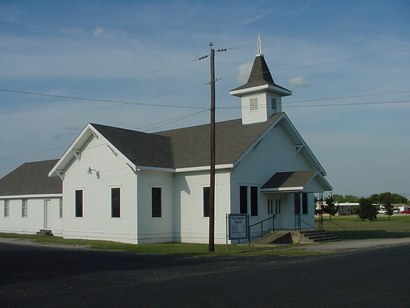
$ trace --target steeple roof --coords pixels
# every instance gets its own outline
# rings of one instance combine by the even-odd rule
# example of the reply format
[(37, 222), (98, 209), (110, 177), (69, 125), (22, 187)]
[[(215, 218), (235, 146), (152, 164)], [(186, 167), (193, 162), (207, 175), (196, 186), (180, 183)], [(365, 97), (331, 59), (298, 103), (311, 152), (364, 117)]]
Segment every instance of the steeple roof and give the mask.
[(276, 84), (273, 79), (268, 67), (262, 54), (258, 54), (255, 58), (249, 78), (246, 84), (232, 90), (231, 91), (235, 91), (247, 89), (259, 86), (270, 85), (285, 91), (291, 93), (291, 91), (287, 89)]

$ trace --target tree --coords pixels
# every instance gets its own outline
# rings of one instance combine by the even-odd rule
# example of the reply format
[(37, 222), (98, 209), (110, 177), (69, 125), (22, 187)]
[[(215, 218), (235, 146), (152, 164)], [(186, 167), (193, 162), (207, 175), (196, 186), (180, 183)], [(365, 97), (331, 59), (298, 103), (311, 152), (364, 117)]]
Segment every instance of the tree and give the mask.
[(385, 210), (386, 208), (386, 214), (388, 215), (388, 219), (390, 222), (391, 217), (393, 214), (393, 206), (390, 200), (387, 200), (384, 204)]
[(334, 201), (338, 203), (342, 203), (346, 202), (345, 199), (346, 198), (342, 195), (338, 194), (334, 194), (332, 195), (334, 200)]
[(377, 219), (377, 209), (376, 205), (373, 204), (370, 198), (366, 198), (362, 197), (359, 201), (359, 207), (357, 211), (359, 217), (363, 222), (366, 218), (367, 219), (371, 221)]
[(393, 198), (393, 194), (389, 192), (385, 192), (378, 195), (379, 203), (383, 205), (386, 210), (386, 214), (388, 215), (388, 219), (390, 222), (390, 219), (393, 214), (393, 207), (392, 203)]
[(330, 221), (332, 216), (336, 215), (339, 209), (339, 206), (335, 206), (335, 202), (334, 201), (333, 196), (329, 196), (325, 198), (325, 204), (322, 203), (322, 210), (330, 215)]
[(359, 200), (360, 198), (354, 195), (345, 195), (345, 199), (346, 201), (344, 202), (349, 202), (354, 203), (359, 202)]
[(398, 204), (402, 203), (405, 204), (409, 201), (408, 200), (405, 196), (400, 195), (396, 193), (386, 192), (382, 192), (384, 193), (374, 194), (369, 197), (371, 201), (375, 203), (384, 204), (389, 201), (393, 204), (395, 203)]

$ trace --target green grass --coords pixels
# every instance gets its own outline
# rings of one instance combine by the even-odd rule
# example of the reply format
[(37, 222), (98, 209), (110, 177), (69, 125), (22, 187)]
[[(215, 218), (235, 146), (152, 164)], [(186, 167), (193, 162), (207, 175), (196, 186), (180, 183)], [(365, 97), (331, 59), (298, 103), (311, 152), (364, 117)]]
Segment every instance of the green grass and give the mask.
[[(250, 251), (247, 244), (237, 245), (228, 245), (228, 252), (225, 245), (215, 245), (215, 253), (208, 253), (208, 245), (204, 244), (190, 244), (174, 243), (152, 244), (129, 244), (107, 241), (83, 240), (74, 240), (53, 236), (2, 233), (1, 233), (0, 237), (9, 238), (24, 239), (43, 244), (47, 244), (77, 246), (83, 246), (91, 249), (104, 250), (126, 251), (144, 254), (191, 256), (262, 256), (266, 255), (287, 256), (296, 256), (318, 254), (317, 252), (308, 252), (303, 249), (303, 245), (251, 246)], [(327, 218), (324, 219), (324, 229), (339, 236), (341, 238), (346, 240), (357, 239), (392, 238), (399, 238), (410, 237), (410, 215), (394, 215), (389, 222), (388, 216), (379, 216), (377, 220), (373, 221), (362, 221), (356, 216), (338, 216), (332, 217), (332, 222)]]
[[(350, 215), (346, 216), (334, 216), (331, 221), (326, 217), (323, 224), (324, 229), (327, 231), (337, 235), (343, 239), (364, 239), (387, 238), (399, 238), (410, 237), (410, 215), (393, 215), (389, 220), (388, 216), (382, 215), (378, 215), (377, 220), (371, 221), (366, 220), (362, 222), (356, 215)], [(318, 226), (318, 220), (316, 220), (317, 224)]]
[(46, 244), (78, 246), (86, 247), (91, 249), (104, 250), (125, 251), (146, 254), (167, 255), (190, 256), (262, 256), (266, 255), (287, 256), (296, 256), (312, 254), (318, 253), (306, 252), (299, 246), (291, 245), (285, 245), (265, 247), (258, 247), (252, 246), (248, 251), (248, 245), (228, 245), (228, 252), (225, 245), (215, 245), (215, 253), (209, 253), (207, 244), (164, 243), (158, 244), (137, 244), (139, 245), (107, 241), (83, 240), (64, 239), (60, 237), (52, 236), (20, 234), (0, 233), (0, 237), (7, 238), (26, 239), (37, 243)]

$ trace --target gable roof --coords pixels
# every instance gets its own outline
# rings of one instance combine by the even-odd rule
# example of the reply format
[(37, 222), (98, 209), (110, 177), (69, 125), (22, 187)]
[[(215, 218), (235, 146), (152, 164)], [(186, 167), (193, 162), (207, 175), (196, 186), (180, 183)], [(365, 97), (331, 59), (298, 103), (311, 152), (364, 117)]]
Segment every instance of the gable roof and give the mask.
[[(107, 140), (109, 146), (121, 152), (131, 164), (138, 168), (158, 168), (172, 170), (190, 168), (208, 168), (210, 163), (209, 136), (209, 124), (152, 133), (145, 133), (132, 130), (96, 124), (89, 124), (82, 132), (50, 172), (49, 176), (60, 175), (64, 172), (87, 145), (91, 138), (101, 135)], [(241, 119), (232, 120), (216, 123), (216, 165), (222, 167), (233, 167), (264, 135), (271, 128), (280, 122), (282, 126), (295, 143), (303, 146), (302, 153), (314, 170), (318, 170), (325, 176), (325, 171), (293, 126), (285, 113), (277, 112), (265, 122), (243, 125)]]
[(318, 171), (314, 170), (308, 170), (304, 171), (280, 172), (275, 173), (261, 188), (261, 191), (286, 191), (303, 190), (312, 180), (318, 176), (318, 179), (327, 190), (331, 190), (332, 188), (330, 185)]
[(45, 161), (31, 162), (25, 163), (20, 166), (2, 178), (0, 180), (0, 196), (30, 195), (35, 194), (62, 194), (62, 183), (61, 179), (57, 177), (51, 178), (47, 177), (49, 172), (57, 162), (59, 160), (47, 160)]
[(230, 91), (233, 92), (251, 88), (265, 85), (269, 85), (273, 86), (273, 90), (275, 88), (284, 95), (290, 95), (291, 91), (287, 89), (276, 84), (275, 83), (270, 72), (263, 55), (256, 55), (251, 71), (250, 75), (246, 84), (245, 84)]
[[(267, 122), (243, 125), (241, 119), (227, 121), (216, 123), (215, 130), (216, 138), (215, 142), (216, 160), (216, 165), (234, 164), (257, 140), (265, 131), (282, 118), (283, 113), (275, 113)], [(210, 160), (209, 124), (184, 128), (155, 133), (170, 138), (174, 157), (174, 168), (186, 168), (202, 166), (209, 166)]]
[(117, 149), (133, 163), (137, 166), (146, 166), (162, 168), (173, 168), (174, 164), (173, 159), (171, 142), (170, 138), (156, 134), (145, 133), (132, 130), (113, 127), (97, 124), (90, 124), (100, 133)]

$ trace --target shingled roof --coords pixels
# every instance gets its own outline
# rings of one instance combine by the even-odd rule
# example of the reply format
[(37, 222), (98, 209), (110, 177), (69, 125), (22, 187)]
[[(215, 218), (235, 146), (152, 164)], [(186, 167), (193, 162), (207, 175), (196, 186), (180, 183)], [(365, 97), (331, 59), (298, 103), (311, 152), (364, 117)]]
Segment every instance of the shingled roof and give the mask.
[(59, 160), (45, 160), (47, 161), (31, 162), (25, 163), (2, 178), (0, 180), (0, 196), (26, 195), (39, 194), (62, 194), (62, 180), (58, 177), (49, 178), (48, 173)]
[[(150, 134), (127, 129), (96, 124), (90, 124), (133, 163), (137, 166), (141, 166), (163, 168), (185, 168), (205, 166), (209, 166), (209, 124), (195, 126), (166, 131), (158, 132)], [(216, 123), (215, 132), (216, 130), (216, 164), (232, 164), (240, 158), (245, 152), (257, 139), (266, 130), (275, 122), (280, 119), (283, 113), (278, 112), (267, 121), (262, 123), (243, 125), (241, 119), (227, 121)]]
[[(248, 148), (252, 146), (263, 133), (274, 123), (280, 119), (283, 113), (276, 113), (266, 122), (244, 125), (241, 119), (227, 121), (216, 123), (215, 131), (216, 137), (215, 143), (216, 153), (216, 165), (227, 164), (234, 164), (245, 152)], [(209, 138), (209, 124), (161, 132), (156, 133), (171, 138), (172, 149), (174, 157), (174, 168), (182, 168), (204, 166), (208, 166), (210, 161)]]
[(289, 92), (291, 91), (276, 84), (275, 83), (270, 72), (263, 55), (259, 55), (255, 57), (255, 58), (250, 75), (246, 84), (232, 90), (230, 91), (236, 91), (264, 85), (271, 85), (286, 91)]
[(162, 168), (173, 168), (174, 165), (171, 142), (170, 138), (159, 135), (140, 132), (132, 130), (96, 124), (90, 124), (99, 132), (126, 157), (137, 166), (146, 166)]
[(318, 173), (313, 170), (308, 170), (306, 171), (280, 172), (275, 173), (260, 189), (283, 189), (299, 187), (303, 187)]
[[(137, 166), (142, 166), (164, 168), (186, 168), (193, 167), (208, 166), (210, 158), (209, 141), (209, 124), (153, 133), (151, 134), (125, 129), (95, 124), (90, 124), (113, 145), (132, 162)], [(276, 113), (267, 122), (245, 125), (243, 125), (241, 119), (220, 122), (216, 124), (216, 164), (234, 164), (256, 140), (275, 122), (280, 119), (283, 113)]]

